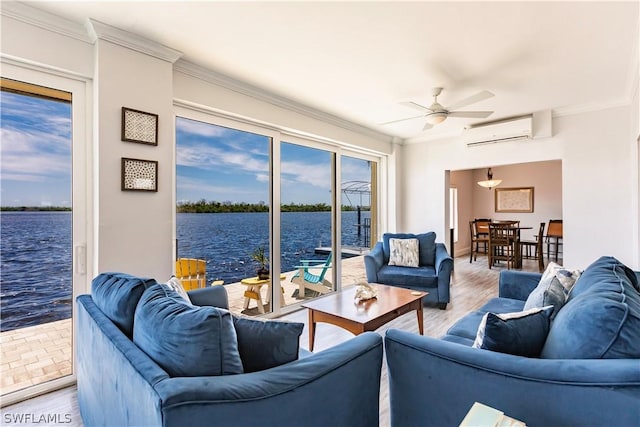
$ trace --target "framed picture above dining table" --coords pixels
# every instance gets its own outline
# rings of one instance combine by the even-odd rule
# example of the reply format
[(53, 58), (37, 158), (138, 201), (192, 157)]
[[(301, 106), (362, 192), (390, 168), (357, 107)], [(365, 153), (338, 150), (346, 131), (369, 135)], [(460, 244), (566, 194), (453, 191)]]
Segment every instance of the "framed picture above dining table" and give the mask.
[(516, 213), (530, 213), (534, 211), (534, 187), (516, 187), (512, 188), (495, 188), (495, 212)]

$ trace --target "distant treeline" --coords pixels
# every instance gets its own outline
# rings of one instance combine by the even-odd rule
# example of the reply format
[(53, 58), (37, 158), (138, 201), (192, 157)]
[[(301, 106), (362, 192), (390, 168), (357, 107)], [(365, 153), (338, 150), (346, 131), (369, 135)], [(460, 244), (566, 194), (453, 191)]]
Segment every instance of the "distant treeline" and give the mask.
[(53, 206), (49, 207), (29, 206), (21, 206), (17, 207), (9, 206), (3, 206), (5, 207), (0, 207), (0, 211), (17, 212), (35, 212), (42, 211), (47, 212), (56, 211), (72, 211), (72, 208), (68, 207), (57, 207)]
[[(269, 206), (264, 203), (238, 203), (211, 201), (207, 201), (203, 199), (197, 202), (182, 202), (177, 207), (177, 213), (227, 213), (250, 212), (269, 212)], [(290, 204), (281, 204), (281, 212), (314, 212), (331, 211), (331, 206), (324, 203), (312, 204)], [(358, 207), (342, 205), (342, 211), (355, 211)], [(370, 207), (362, 207), (362, 210), (368, 211)]]

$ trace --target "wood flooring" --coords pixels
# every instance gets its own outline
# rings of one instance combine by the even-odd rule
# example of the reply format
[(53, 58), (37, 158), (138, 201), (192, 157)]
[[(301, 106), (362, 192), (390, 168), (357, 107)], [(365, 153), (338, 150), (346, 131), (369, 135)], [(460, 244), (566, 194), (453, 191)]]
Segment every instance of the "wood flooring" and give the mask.
[[(453, 323), (467, 313), (478, 308), (491, 298), (497, 296), (499, 272), (505, 268), (498, 267), (488, 268), (486, 257), (478, 257), (477, 261), (470, 263), (467, 256), (462, 256), (455, 259), (455, 267), (451, 281), (451, 301), (445, 310), (441, 310), (434, 306), (424, 306), (424, 335), (438, 337), (444, 334)], [(60, 425), (75, 426), (83, 426), (78, 409), (75, 385), (0, 409), (2, 424), (16, 424), (22, 426), (39, 426), (57, 424), (42, 422), (42, 416), (57, 417)], [(351, 338), (352, 334), (336, 326), (320, 323), (317, 327), (315, 337), (315, 352), (334, 346)], [(386, 362), (383, 361), (380, 400), (380, 426), (390, 426)], [(418, 326), (414, 311), (400, 317), (375, 331), (384, 336), (385, 331), (390, 328), (401, 329), (418, 333)], [(301, 346), (308, 349), (308, 316), (306, 308), (282, 317), (284, 319), (306, 323), (300, 340)], [(524, 260), (523, 271), (537, 271), (537, 261)], [(19, 417), (22, 417), (22, 422), (18, 422)], [(268, 425), (267, 419), (264, 425)]]

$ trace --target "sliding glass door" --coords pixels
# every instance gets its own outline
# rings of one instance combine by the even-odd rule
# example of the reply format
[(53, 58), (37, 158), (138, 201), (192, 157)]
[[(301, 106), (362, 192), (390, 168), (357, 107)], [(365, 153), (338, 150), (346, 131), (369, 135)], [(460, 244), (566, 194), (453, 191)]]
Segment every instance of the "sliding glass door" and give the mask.
[[(176, 121), (176, 256), (178, 260), (195, 259), (206, 266), (206, 286), (225, 286), (232, 312), (252, 316), (281, 314), (309, 299), (323, 296), (364, 279), (363, 255), (367, 252), (375, 232), (376, 216), (377, 160), (351, 151), (344, 155), (339, 147), (322, 142), (290, 135), (255, 125), (180, 107)], [(341, 272), (341, 266), (351, 263), (349, 269)]]
[(74, 329), (73, 302), (76, 295), (86, 292), (87, 274), (87, 209), (88, 202), (85, 127), (85, 86), (83, 82), (4, 63), (0, 94), (2, 138), (0, 171), (2, 188), (0, 242), (1, 271), (0, 278), (1, 353), (2, 402), (8, 404), (69, 384), (74, 381)]

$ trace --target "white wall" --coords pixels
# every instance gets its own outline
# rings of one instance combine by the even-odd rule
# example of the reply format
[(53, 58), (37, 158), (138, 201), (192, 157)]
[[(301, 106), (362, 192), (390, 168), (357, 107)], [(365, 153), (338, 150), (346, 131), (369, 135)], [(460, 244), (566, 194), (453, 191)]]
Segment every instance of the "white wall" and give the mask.
[[(97, 90), (95, 109), (96, 114), (97, 178), (97, 241), (99, 258), (96, 271), (121, 271), (137, 275), (154, 277), (160, 280), (168, 280), (174, 270), (173, 235), (173, 189), (174, 127), (172, 97), (172, 63), (99, 39), (95, 44), (96, 57), (95, 86)], [(158, 114), (158, 146), (121, 141), (121, 107)], [(121, 191), (121, 157), (158, 161), (158, 192)]]
[(631, 127), (630, 110), (630, 106), (554, 118), (554, 136), (550, 138), (502, 143), (470, 148), (458, 139), (411, 144), (406, 147), (405, 178), (407, 193), (402, 203), (404, 215), (401, 220), (401, 230), (406, 231), (435, 230), (439, 236), (444, 236), (445, 171), (482, 168), (501, 165), (558, 159), (562, 160), (562, 215), (564, 222), (564, 261), (567, 266), (585, 267), (600, 255), (612, 255), (631, 266), (638, 269), (638, 261), (635, 257), (638, 241), (630, 231), (634, 229), (632, 208), (639, 198), (631, 179), (636, 177), (632, 163), (628, 161), (631, 154), (629, 135)]

